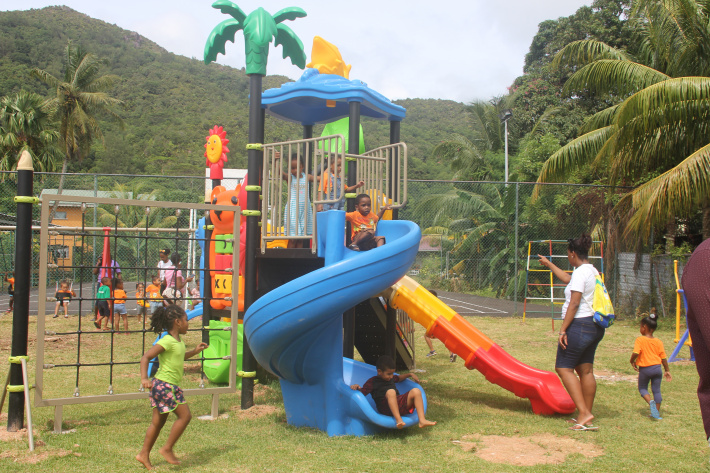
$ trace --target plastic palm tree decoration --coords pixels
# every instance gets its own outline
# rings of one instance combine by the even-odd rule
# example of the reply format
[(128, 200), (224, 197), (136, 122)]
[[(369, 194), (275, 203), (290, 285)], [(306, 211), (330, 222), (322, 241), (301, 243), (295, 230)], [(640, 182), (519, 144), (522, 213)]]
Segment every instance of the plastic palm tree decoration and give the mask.
[(225, 14), (231, 15), (232, 19), (225, 20), (213, 29), (206, 43), (204, 55), (204, 62), (208, 64), (216, 59), (218, 53), (225, 54), (226, 41), (234, 42), (236, 33), (243, 29), (245, 39), (246, 73), (265, 76), (269, 49), (269, 45), (273, 39), (275, 46), (283, 45), (283, 58), (290, 58), (293, 64), (302, 69), (305, 68), (306, 57), (301, 40), (296, 35), (288, 26), (281, 24), (284, 20), (293, 20), (306, 16), (306, 12), (299, 7), (289, 7), (281, 10), (273, 16), (260, 7), (247, 15), (235, 4), (227, 0), (218, 0), (211, 5)]

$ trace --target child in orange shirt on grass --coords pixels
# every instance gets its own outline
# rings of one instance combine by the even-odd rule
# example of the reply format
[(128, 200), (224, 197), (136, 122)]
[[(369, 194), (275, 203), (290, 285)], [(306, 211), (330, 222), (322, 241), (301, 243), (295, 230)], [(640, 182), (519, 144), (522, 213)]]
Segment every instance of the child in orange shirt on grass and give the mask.
[(124, 325), (124, 331), (128, 332), (127, 312), (125, 304), (126, 303), (127, 295), (123, 288), (123, 280), (118, 278), (114, 279), (114, 289), (113, 293), (114, 301), (114, 329), (117, 330), (120, 328), (120, 320), (123, 319)]
[(356, 204), (355, 211), (346, 213), (346, 220), (351, 223), (351, 243), (348, 248), (355, 251), (367, 251), (385, 244), (385, 238), (381, 236), (375, 236), (375, 230), (376, 224), (382, 217), (385, 211), (392, 209), (389, 205), (384, 205), (376, 216), (371, 210), (371, 198), (366, 194), (359, 194), (356, 198)]
[[(652, 419), (660, 420), (660, 410), (662, 399), (660, 387), (663, 376), (662, 365), (665, 372), (666, 381), (671, 381), (672, 377), (670, 373), (666, 355), (662, 341), (654, 337), (653, 334), (657, 327), (657, 315), (653, 313), (641, 320), (640, 327), (641, 336), (636, 338), (630, 362), (635, 371), (639, 372), (638, 385), (639, 392), (643, 398), (649, 405)], [(651, 384), (654, 399), (652, 401), (648, 389), (649, 380)]]

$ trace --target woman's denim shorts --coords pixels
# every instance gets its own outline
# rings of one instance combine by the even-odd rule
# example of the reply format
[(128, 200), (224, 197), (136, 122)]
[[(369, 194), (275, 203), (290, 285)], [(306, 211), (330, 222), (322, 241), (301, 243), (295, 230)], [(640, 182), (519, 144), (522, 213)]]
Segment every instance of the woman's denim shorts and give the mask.
[(567, 348), (563, 349), (558, 343), (555, 368), (568, 368), (573, 369), (582, 364), (588, 363), (593, 364), (596, 350), (599, 343), (603, 338), (605, 333), (605, 329), (597, 325), (591, 317), (575, 318), (566, 331), (567, 335)]

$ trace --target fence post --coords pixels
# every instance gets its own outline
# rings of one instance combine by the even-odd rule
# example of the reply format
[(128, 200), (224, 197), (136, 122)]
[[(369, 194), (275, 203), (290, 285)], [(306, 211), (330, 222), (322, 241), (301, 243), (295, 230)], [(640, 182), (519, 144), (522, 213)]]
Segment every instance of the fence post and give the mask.
[(514, 298), (514, 314), (517, 315), (518, 299), (518, 254), (519, 210), (519, 182), (515, 182), (515, 230), (514, 267), (515, 267), (514, 274), (515, 279), (514, 284), (515, 297)]
[[(18, 163), (17, 194), (15, 198), (17, 204), (15, 262), (15, 278), (13, 324), (11, 350), (11, 357), (27, 357), (30, 289), (32, 264), (33, 165), (31, 156), (28, 151), (23, 151)], [(8, 406), (8, 416), (7, 431), (15, 432), (23, 428), (23, 424), (25, 404), (24, 391), (10, 390)], [(10, 387), (16, 388), (23, 385), (22, 365), (18, 363), (10, 363)]]
[[(97, 259), (96, 254), (96, 236), (92, 236), (92, 265), (96, 264)], [(98, 178), (97, 174), (94, 174), (94, 197), (97, 198), (98, 194)], [(95, 204), (93, 204), (93, 226), (96, 227), (97, 225), (97, 210), (98, 206)], [(92, 276), (92, 294), (96, 294), (97, 290), (97, 278)], [(147, 222), (147, 215), (146, 220)]]

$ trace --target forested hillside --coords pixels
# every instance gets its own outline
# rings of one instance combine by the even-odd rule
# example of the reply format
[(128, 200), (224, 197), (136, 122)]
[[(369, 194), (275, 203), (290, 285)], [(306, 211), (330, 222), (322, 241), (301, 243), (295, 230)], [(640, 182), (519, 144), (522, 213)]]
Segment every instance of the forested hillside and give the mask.
[[(230, 167), (245, 167), (248, 114), (248, 79), (242, 70), (214, 64), (204, 65), (200, 58), (188, 58), (170, 53), (155, 43), (135, 33), (90, 17), (66, 7), (48, 7), (39, 10), (0, 12), (0, 97), (25, 89), (49, 97), (50, 90), (29, 72), (35, 66), (61, 78), (64, 49), (68, 40), (105, 60), (104, 74), (115, 74), (119, 79), (111, 94), (125, 103), (119, 112), (125, 123), (123, 130), (115, 122), (101, 121), (105, 137), (105, 147), (97, 141), (88, 157), (70, 166), (69, 170), (109, 173), (200, 175), (204, 173), (203, 143), (209, 128), (217, 124), (226, 127), (230, 141)], [(402, 126), (402, 138), (409, 146), (411, 176), (417, 178), (450, 178), (451, 172), (448, 163), (433, 162), (430, 157), (432, 148), (452, 133), (469, 134), (464, 104), (449, 101), (416, 99), (397, 102), (407, 109), (407, 117)], [(267, 118), (266, 140), (270, 142), (301, 137), (300, 126)], [(373, 148), (389, 142), (389, 127), (387, 123), (364, 119), (366, 147)], [(277, 87), (289, 79), (282, 76), (265, 76), (264, 89)], [(311, 38), (302, 38), (307, 45)], [(275, 54), (272, 60), (281, 60)]]

